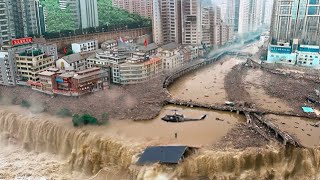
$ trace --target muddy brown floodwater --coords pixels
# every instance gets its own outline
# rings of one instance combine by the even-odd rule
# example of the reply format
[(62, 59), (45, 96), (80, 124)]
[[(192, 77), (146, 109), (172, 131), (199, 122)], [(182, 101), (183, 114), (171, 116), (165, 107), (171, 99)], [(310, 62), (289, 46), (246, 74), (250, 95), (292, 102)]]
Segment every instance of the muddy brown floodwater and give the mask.
[[(155, 144), (181, 144), (193, 146), (199, 146), (204, 147), (212, 145), (218, 141), (236, 124), (240, 122), (245, 122), (245, 117), (234, 113), (211, 111), (203, 109), (193, 108), (186, 108), (175, 106), (165, 106), (158, 117), (150, 121), (137, 122), (129, 121), (112, 121), (108, 130), (121, 136), (138, 138), (144, 142)], [(182, 114), (186, 117), (195, 118), (199, 118), (203, 115), (208, 115), (203, 121), (196, 121), (180, 123), (169, 123), (161, 120), (161, 118), (167, 114), (173, 114), (173, 110), (178, 110), (178, 113)], [(175, 133), (177, 133), (177, 138), (175, 138)]]
[(221, 60), (213, 64), (199, 70), (193, 72), (182, 77), (178, 80), (168, 89), (173, 98), (187, 100), (209, 104), (223, 104), (226, 100), (226, 93), (224, 85), (225, 76), (231, 71), (233, 67), (240, 63), (245, 61), (245, 59), (234, 57), (226, 56)]
[(245, 89), (250, 95), (251, 100), (260, 108), (262, 109), (269, 110), (277, 112), (287, 112), (292, 110), (284, 101), (278, 98), (268, 95), (266, 91), (264, 90), (262, 85), (264, 76), (264, 72), (262, 70), (258, 69), (249, 69), (245, 77), (243, 82)]
[(276, 124), (281, 129), (296, 137), (300, 142), (303, 146), (308, 147), (314, 148), (315, 147), (319, 147), (320, 143), (320, 128), (311, 126), (313, 124), (319, 121), (305, 118), (297, 117), (288, 117), (272, 115), (268, 115), (265, 117), (269, 120), (270, 120)]

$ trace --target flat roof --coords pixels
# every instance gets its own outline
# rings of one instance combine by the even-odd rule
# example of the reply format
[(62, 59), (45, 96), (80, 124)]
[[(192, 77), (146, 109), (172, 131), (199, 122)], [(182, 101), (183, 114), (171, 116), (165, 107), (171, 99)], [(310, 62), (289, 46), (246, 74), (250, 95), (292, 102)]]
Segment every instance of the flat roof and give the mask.
[(94, 68), (87, 69), (80, 71), (76, 72), (76, 74), (81, 73), (86, 73), (97, 70), (100, 70), (100, 68), (96, 67), (92, 67)]
[(73, 72), (69, 72), (61, 74), (58, 76), (64, 78), (69, 78), (74, 76), (75, 73)]
[(49, 76), (53, 76), (51, 75), (57, 74), (55, 72), (45, 71), (38, 73), (38, 75)]
[[(80, 75), (76, 75), (72, 78), (76, 79), (79, 79), (89, 77), (93, 75), (97, 75), (102, 73), (105, 71), (99, 70), (101, 71), (96, 71), (88, 73), (88, 74)], [(96, 68), (99, 69), (101, 68)]]
[(139, 159), (137, 163), (137, 164), (141, 165), (145, 165), (155, 163), (175, 164), (178, 164), (181, 159), (182, 159), (188, 148), (187, 146), (155, 146), (151, 147), (147, 147)]

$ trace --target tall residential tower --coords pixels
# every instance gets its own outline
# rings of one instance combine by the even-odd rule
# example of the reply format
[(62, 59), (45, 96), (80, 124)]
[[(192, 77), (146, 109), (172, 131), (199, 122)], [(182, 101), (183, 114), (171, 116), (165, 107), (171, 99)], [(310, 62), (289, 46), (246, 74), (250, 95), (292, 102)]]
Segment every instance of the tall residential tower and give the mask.
[(278, 42), (290, 42), (294, 39), (298, 39), (301, 44), (316, 45), (320, 45), (320, 4), (319, 0), (274, 0), (273, 11), (271, 26), (271, 30), (272, 42), (274, 44)]

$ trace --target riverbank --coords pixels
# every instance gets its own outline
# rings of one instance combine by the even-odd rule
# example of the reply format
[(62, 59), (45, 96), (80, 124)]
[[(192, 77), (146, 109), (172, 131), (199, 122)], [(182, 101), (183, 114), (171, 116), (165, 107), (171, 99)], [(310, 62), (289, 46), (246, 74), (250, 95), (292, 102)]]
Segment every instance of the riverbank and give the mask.
[(148, 119), (152, 119), (158, 115), (163, 105), (164, 100), (168, 97), (165, 91), (162, 87), (163, 77), (158, 77), (149, 82), (142, 84), (122, 86), (112, 86), (108, 89), (83, 96), (79, 98), (72, 97), (58, 96), (52, 98), (51, 96), (38, 92), (26, 87), (20, 86), (12, 87), (0, 86), (0, 96), (3, 102), (1, 103), (17, 105), (21, 104), (22, 100), (27, 100), (35, 108), (43, 108), (44, 111), (54, 115), (63, 108), (67, 108), (73, 113), (83, 114), (84, 113), (88, 113), (100, 118), (103, 113), (108, 113), (110, 118), (117, 119), (129, 119), (133, 120)]

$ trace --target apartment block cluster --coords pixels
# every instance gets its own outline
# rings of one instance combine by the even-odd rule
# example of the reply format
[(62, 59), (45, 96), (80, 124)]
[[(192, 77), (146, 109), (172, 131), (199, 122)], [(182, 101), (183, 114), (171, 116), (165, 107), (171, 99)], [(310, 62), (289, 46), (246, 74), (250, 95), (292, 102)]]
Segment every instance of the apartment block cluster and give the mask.
[(320, 68), (319, 58), (320, 54), (319, 46), (320, 46), (320, 0), (311, 0), (307, 1), (301, 0), (294, 0), (288, 1), (280, 0), (276, 0), (273, 7), (274, 11), (272, 16), (271, 31), (271, 38), (268, 53), (267, 63), (278, 63)]
[(273, 0), (217, 0), (213, 1), (209, 0), (112, 0), (114, 6), (120, 8), (128, 10), (130, 12), (139, 14), (145, 17), (151, 18), (153, 22), (153, 30), (154, 42), (160, 45), (172, 42), (187, 45), (204, 45), (208, 47), (216, 48), (226, 44), (228, 41), (232, 41), (235, 36), (246, 36), (248, 33), (256, 31), (263, 26), (269, 26), (271, 17)]
[(198, 0), (155, 0), (153, 3), (153, 30), (154, 42), (160, 45), (173, 42), (184, 45), (203, 46), (207, 48), (213, 47), (214, 48), (221, 46), (232, 40), (234, 35), (233, 28), (222, 21), (221, 16), (221, 10), (219, 6), (214, 6), (210, 3), (204, 3)]
[(39, 0), (0, 0), (0, 24), (1, 28), (0, 33), (0, 44), (5, 44), (11, 41), (12, 39), (17, 38), (26, 37), (31, 34), (42, 34), (45, 30), (45, 11)]
[(152, 19), (153, 5), (153, 0), (112, 0), (112, 3), (114, 7), (116, 7), (127, 10), (128, 12), (138, 14), (144, 17)]
[(204, 55), (204, 49), (191, 46), (182, 46), (175, 43), (169, 43), (160, 47), (154, 43), (149, 44), (145, 38), (144, 44), (139, 44), (129, 37), (121, 37), (115, 40), (110, 40), (101, 44), (100, 50), (96, 39), (72, 44), (73, 54), (58, 58), (56, 45), (52, 44), (45, 44), (33, 43), (31, 38), (16, 39), (11, 43), (15, 46), (2, 46), (0, 53), (0, 85), (12, 86), (19, 85), (24, 85), (29, 86), (33, 89), (39, 91), (49, 94), (59, 94), (69, 96), (76, 96), (104, 89), (111, 83), (118, 84), (134, 84), (148, 81), (156, 77), (165, 71), (170, 71)]

